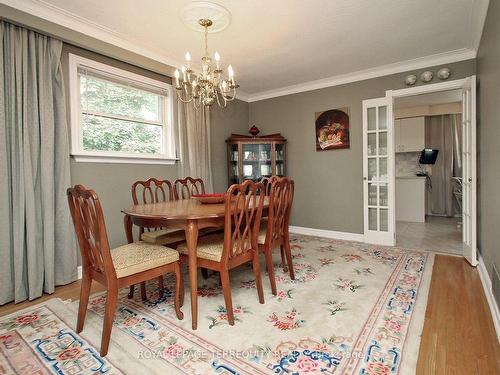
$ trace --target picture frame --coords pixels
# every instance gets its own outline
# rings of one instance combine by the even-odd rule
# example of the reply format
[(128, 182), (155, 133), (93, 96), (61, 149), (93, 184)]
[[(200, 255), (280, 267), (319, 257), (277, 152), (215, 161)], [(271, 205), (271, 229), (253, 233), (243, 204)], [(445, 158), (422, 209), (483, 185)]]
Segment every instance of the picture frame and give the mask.
[(322, 151), (338, 149), (350, 149), (350, 130), (349, 107), (342, 107), (344, 108), (332, 109), (315, 113), (315, 131), (316, 151)]

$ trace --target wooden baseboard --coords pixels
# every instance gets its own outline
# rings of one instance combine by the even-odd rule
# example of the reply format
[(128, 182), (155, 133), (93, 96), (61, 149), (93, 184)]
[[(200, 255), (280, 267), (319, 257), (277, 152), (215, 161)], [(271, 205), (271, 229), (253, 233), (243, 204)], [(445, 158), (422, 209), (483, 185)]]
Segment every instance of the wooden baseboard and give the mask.
[(485, 294), (491, 313), (497, 336), (498, 341), (500, 342), (500, 312), (499, 307), (494, 297), (492, 289), (492, 282), (488, 273), (485, 266), (483, 258), (479, 254), (479, 259), (478, 270), (481, 281)]

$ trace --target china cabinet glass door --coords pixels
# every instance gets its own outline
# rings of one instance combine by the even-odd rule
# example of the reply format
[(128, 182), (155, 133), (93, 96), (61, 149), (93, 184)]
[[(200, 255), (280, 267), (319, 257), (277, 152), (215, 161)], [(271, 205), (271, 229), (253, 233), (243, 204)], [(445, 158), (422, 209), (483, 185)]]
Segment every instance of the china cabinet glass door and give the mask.
[(284, 150), (285, 145), (281, 143), (276, 143), (274, 149), (275, 147), (275, 169), (274, 174), (278, 176), (284, 176), (285, 174), (285, 148)]
[(363, 101), (363, 167), (364, 205), (364, 233), (366, 242), (388, 245), (395, 245), (394, 189), (395, 185), (394, 170), (393, 129), (392, 104), (392, 98), (382, 98)]
[(239, 183), (239, 155), (238, 144), (230, 144), (229, 147), (229, 185)]
[(254, 181), (258, 181), (265, 176), (271, 176), (273, 172), (272, 169), (272, 150), (271, 143), (259, 144), (250, 143), (248, 144), (243, 144), (242, 151), (242, 176), (243, 180), (250, 179)]

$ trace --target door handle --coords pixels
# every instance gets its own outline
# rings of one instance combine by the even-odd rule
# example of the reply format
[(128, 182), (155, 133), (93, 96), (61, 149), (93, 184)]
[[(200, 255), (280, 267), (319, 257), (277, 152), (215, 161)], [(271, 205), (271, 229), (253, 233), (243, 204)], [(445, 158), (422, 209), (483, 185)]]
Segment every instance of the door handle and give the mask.
[(472, 182), (472, 178), (470, 178), (469, 177), (468, 182)]

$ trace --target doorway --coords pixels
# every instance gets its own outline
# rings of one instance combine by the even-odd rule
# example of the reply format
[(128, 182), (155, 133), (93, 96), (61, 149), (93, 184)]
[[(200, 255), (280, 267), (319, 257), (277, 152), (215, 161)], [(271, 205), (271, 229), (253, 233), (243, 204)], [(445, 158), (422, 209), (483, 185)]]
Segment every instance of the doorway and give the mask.
[[(425, 224), (427, 216), (430, 228), (423, 227), (419, 236), (423, 239), (417, 247), (444, 252), (445, 248), (434, 248), (428, 244), (438, 227), (443, 227), (437, 233), (458, 238), (454, 233), (445, 234), (446, 223), (441, 222), (446, 218), (455, 217), (447, 211), (439, 213), (439, 199), (435, 198), (436, 194), (428, 196), (427, 185), (441, 145), (426, 147), (426, 119), (412, 119), (408, 112), (399, 119), (394, 114), (396, 104), (418, 100), (431, 101), (432, 96), (444, 98), (461, 94), (461, 113), (451, 113), (447, 115), (460, 115), (460, 119), (455, 118), (454, 129), (461, 129), (462, 138), (460, 148), (461, 178), (460, 173), (456, 172), (436, 183), (439, 187), (435, 191), (443, 191), (443, 183), (448, 182), (448, 177), (455, 177), (457, 185), (452, 200), (452, 205), (461, 206), (461, 220), (454, 224), (462, 230), (461, 243), (461, 253), (473, 266), (477, 265), (476, 242), (476, 186), (476, 77), (472, 76), (465, 79), (456, 80), (404, 89), (387, 91), (385, 97), (363, 101), (363, 148), (364, 236), (366, 242), (393, 246), (397, 243), (396, 155), (420, 151), (420, 155), (408, 156), (411, 163), (418, 156), (418, 168), (411, 177), (420, 177), (420, 202), (424, 201), (423, 210), (421, 203), (419, 211), (424, 218), (420, 220)], [(416, 196), (410, 194), (404, 201), (416, 205)], [(442, 149), (441, 154), (442, 158), (449, 153)], [(427, 198), (431, 204), (431, 209), (427, 208)], [(449, 252), (460, 251), (458, 246)], [(404, 124), (399, 123), (403, 118), (407, 119)], [(439, 173), (435, 172), (434, 180)], [(458, 153), (458, 147), (453, 151)], [(450, 196), (446, 195), (448, 201)], [(456, 218), (460, 217), (458, 212)]]
[(395, 155), (395, 178), (396, 246), (407, 248), (418, 248), (457, 255), (462, 255), (462, 162), (461, 158), (462, 132), (462, 90), (456, 89), (446, 91), (395, 98), (394, 103)]

